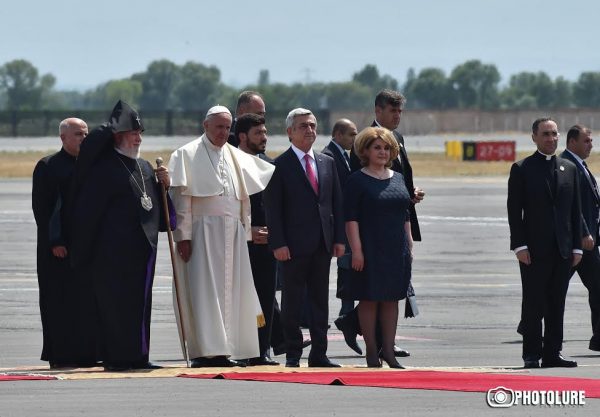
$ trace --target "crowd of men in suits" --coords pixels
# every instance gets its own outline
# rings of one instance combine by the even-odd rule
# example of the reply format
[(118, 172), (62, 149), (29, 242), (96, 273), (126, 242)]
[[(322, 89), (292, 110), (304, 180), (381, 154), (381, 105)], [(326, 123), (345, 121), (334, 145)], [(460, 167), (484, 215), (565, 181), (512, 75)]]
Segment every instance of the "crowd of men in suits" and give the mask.
[[(182, 348), (192, 367), (277, 365), (269, 353), (286, 354), (285, 366), (298, 368), (304, 348), (310, 345), (308, 367), (339, 367), (327, 357), (329, 268), (332, 257), (337, 257), (337, 295), (342, 304), (335, 323), (350, 348), (362, 355), (356, 339), (360, 332), (354, 301), (348, 296), (349, 252), (342, 215), (342, 189), (349, 175), (361, 167), (352, 145), (359, 130), (350, 119), (339, 119), (333, 126), (330, 143), (320, 152), (313, 149), (319, 123), (310, 109), (294, 108), (285, 120), (290, 147), (273, 161), (267, 155), (266, 105), (258, 92), (246, 91), (239, 96), (235, 117), (223, 106), (213, 106), (204, 117), (205, 134), (172, 153), (168, 174), (163, 166), (157, 180), (139, 154), (143, 125), (137, 112), (125, 104), (116, 105), (110, 122), (96, 129), (81, 159), (76, 161), (88, 125), (76, 118), (61, 122), (62, 151), (39, 162), (34, 174), (33, 206), (38, 226), (38, 270), (44, 341), (42, 358), (55, 368), (67, 366), (94, 366), (102, 362), (108, 371), (155, 368), (148, 360), (152, 279), (156, 257), (156, 234), (171, 227), (177, 244), (175, 268), (185, 278), (183, 307), (176, 309)], [(600, 255), (599, 251), (600, 197), (595, 179), (585, 162), (592, 148), (591, 130), (576, 124), (567, 133), (567, 149), (557, 158), (558, 126), (550, 117), (535, 120), (531, 134), (538, 151), (512, 166), (508, 186), (508, 212), (512, 247), (519, 262), (523, 287), (522, 314), (519, 332), (523, 334), (523, 360), (526, 368), (547, 367), (572, 367), (578, 364), (561, 356), (565, 299), (570, 278), (577, 270), (589, 293), (593, 332), (588, 348), (600, 352)], [(406, 99), (397, 91), (383, 90), (375, 98), (373, 125), (391, 130), (401, 149), (391, 169), (401, 173), (412, 200), (409, 217), (413, 241), (422, 240), (415, 207), (426, 195), (415, 183), (403, 136), (397, 131)], [(114, 309), (101, 306), (123, 288), (137, 302), (133, 321), (127, 326), (115, 317)], [(128, 230), (135, 231), (140, 253), (113, 260), (109, 241)], [(134, 286), (108, 278), (112, 270), (146, 277)], [(67, 261), (71, 255), (71, 229), (83, 244), (72, 252), (86, 248), (85, 256)], [(310, 341), (304, 340), (300, 329), (303, 312), (309, 312)], [(92, 277), (86, 286), (70, 277), (75, 267)], [(117, 225), (101, 247), (97, 243), (99, 231), (106, 230), (110, 221)], [(109, 188), (99, 185), (105, 171), (118, 173)], [(66, 328), (67, 317), (82, 307), (87, 313)], [(102, 322), (100, 336), (92, 336), (90, 321)], [(158, 195), (161, 182), (169, 192), (164, 205)], [(281, 309), (275, 296), (278, 280), (282, 286)], [(394, 346), (395, 356), (410, 356), (407, 350)], [(127, 344), (120, 342), (126, 332), (137, 333)], [(81, 219), (77, 230), (67, 227), (72, 218)], [(173, 219), (160, 212), (168, 205)], [(72, 301), (85, 293), (84, 303)], [(99, 309), (90, 312), (89, 305), (101, 305)], [(142, 205), (133, 205), (131, 195)], [(119, 253), (131, 255), (124, 247)]]

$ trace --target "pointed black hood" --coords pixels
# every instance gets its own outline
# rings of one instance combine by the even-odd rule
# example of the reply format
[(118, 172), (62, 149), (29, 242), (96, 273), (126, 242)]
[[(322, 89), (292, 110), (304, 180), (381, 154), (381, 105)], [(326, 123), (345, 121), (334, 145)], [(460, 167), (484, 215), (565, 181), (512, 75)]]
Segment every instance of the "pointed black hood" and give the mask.
[(123, 132), (135, 130), (139, 130), (144, 131), (144, 127), (138, 112), (125, 102), (121, 100), (119, 100), (112, 110), (109, 121), (111, 127), (114, 132)]

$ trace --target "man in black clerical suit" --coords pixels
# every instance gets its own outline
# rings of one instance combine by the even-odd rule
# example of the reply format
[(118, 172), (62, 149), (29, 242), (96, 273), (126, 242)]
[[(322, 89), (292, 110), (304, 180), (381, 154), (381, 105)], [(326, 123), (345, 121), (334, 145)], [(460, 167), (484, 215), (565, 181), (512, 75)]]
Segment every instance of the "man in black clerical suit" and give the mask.
[[(323, 149), (322, 153), (332, 157), (335, 162), (340, 184), (343, 191), (347, 178), (351, 175), (350, 164), (350, 159), (348, 153), (352, 148), (356, 136), (358, 132), (355, 124), (351, 121), (347, 119), (341, 119), (335, 122), (332, 131), (332, 138), (329, 144)], [(336, 295), (341, 301), (340, 316), (347, 314), (354, 309), (354, 301), (347, 292), (351, 277), (351, 256), (348, 245), (346, 245), (346, 252), (344, 256), (337, 259), (337, 290)], [(359, 354), (362, 354), (362, 350), (356, 343), (356, 338), (347, 341), (348, 345)]]
[[(258, 329), (260, 356), (255, 358), (249, 358), (246, 362), (248, 366), (265, 365), (278, 365), (279, 363), (270, 359), (271, 333), (272, 333), (276, 286), (276, 261), (268, 245), (268, 230), (266, 223), (263, 200), (263, 192), (251, 194), (251, 226), (252, 240), (248, 242), (249, 255), (254, 283), (266, 324)], [(238, 149), (271, 163), (274, 163), (265, 153), (267, 141), (267, 130), (264, 117), (253, 113), (248, 113), (237, 118), (234, 132), (239, 144)], [(275, 326), (281, 326), (278, 320)]]
[(166, 230), (167, 222), (163, 215), (162, 199), (157, 178), (166, 186), (170, 185), (167, 167), (161, 167), (155, 172), (149, 162), (139, 158), (139, 152), (142, 139), (143, 124), (137, 112), (126, 103), (119, 101), (111, 114), (110, 122), (93, 130), (82, 147), (74, 176), (74, 194), (72, 231), (73, 253), (72, 259), (79, 280), (91, 280), (99, 317), (98, 334), (105, 369), (109, 371), (120, 371), (128, 369), (149, 369), (158, 367), (149, 362), (150, 324), (153, 280), (157, 249), (158, 232)]
[(264, 100), (258, 92), (247, 90), (239, 94), (236, 109), (236, 116), (233, 121), (230, 130), (228, 141), (232, 146), (239, 147), (239, 139), (235, 134), (235, 129), (238, 118), (245, 114), (252, 113), (264, 117), (266, 113)]
[(572, 161), (577, 166), (580, 187), (582, 220), (582, 242), (583, 254), (581, 262), (574, 268), (573, 274), (576, 270), (589, 293), (588, 301), (590, 306), (592, 327), (593, 334), (589, 343), (589, 350), (600, 351), (600, 254), (598, 248), (600, 244), (599, 234), (600, 222), (600, 196), (596, 180), (584, 161), (589, 157), (592, 147), (591, 130), (581, 125), (573, 125), (567, 133), (567, 146), (561, 157)]
[(317, 120), (310, 110), (298, 108), (291, 111), (286, 118), (287, 133), (292, 146), (275, 160), (275, 171), (263, 195), (269, 232), (269, 243), (276, 259), (282, 262), (283, 274), (282, 305), (282, 321), (286, 343), (286, 367), (298, 367), (302, 351), (302, 335), (300, 323), (305, 290), (307, 290), (311, 316), (310, 331), (312, 344), (308, 359), (309, 367), (338, 367), (327, 358), (328, 296), (329, 268), (332, 256), (342, 256), (344, 252), (344, 232), (342, 194), (333, 158), (313, 151), (312, 146), (316, 138)]
[[(408, 191), (413, 196), (412, 203), (409, 209), (410, 213), (411, 234), (414, 241), (421, 241), (421, 235), (415, 205), (423, 199), (425, 194), (423, 190), (414, 186), (412, 168), (410, 164), (402, 135), (395, 130), (399, 125), (406, 99), (400, 92), (384, 89), (379, 92), (375, 99), (375, 119), (371, 125), (373, 127), (383, 127), (391, 131), (399, 144), (400, 151), (397, 159), (393, 161), (391, 169), (402, 174)], [(341, 315), (334, 322), (337, 328), (342, 331), (347, 344), (354, 350), (356, 336), (360, 331), (356, 309), (345, 315)], [(351, 162), (351, 172), (361, 169), (360, 161), (352, 148), (350, 156)], [(409, 352), (397, 346), (394, 346), (395, 356), (400, 357), (410, 356)]]
[(71, 252), (68, 224), (67, 204), (73, 172), (82, 141), (88, 134), (87, 124), (81, 119), (69, 118), (60, 122), (59, 129), (62, 147), (59, 152), (45, 157), (38, 162), (33, 173), (32, 207), (37, 227), (37, 268), (39, 288), (39, 298), (43, 337), (42, 360), (49, 361), (51, 369), (69, 366), (92, 366), (97, 361), (94, 342), (87, 339), (85, 333), (81, 331), (78, 323), (83, 313), (80, 309), (79, 300), (83, 295), (77, 281), (73, 277), (73, 271), (69, 264)]
[[(559, 136), (557, 124), (551, 118), (539, 118), (532, 125), (532, 137), (537, 149), (534, 154), (512, 165), (508, 185), (507, 207), (510, 230), (510, 246), (519, 261), (522, 285), (522, 314), (523, 346), (522, 356), (525, 368), (538, 368), (540, 358), (542, 367), (576, 367), (577, 363), (563, 358), (560, 353), (563, 337), (563, 323), (565, 300), (572, 268), (580, 262), (582, 255), (582, 224), (578, 173), (577, 168), (571, 161), (555, 156)], [(545, 329), (542, 333), (542, 320)]]

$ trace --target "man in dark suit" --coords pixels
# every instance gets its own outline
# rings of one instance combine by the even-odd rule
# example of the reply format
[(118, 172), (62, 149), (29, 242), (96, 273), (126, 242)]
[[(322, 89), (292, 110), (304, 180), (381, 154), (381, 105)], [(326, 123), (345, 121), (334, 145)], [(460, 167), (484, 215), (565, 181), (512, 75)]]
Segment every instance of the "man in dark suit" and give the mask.
[[(347, 119), (339, 119), (334, 125), (332, 131), (332, 138), (329, 144), (323, 149), (322, 153), (333, 158), (335, 162), (339, 180), (342, 189), (343, 191), (347, 178), (351, 175), (350, 164), (350, 158), (348, 153), (352, 148), (356, 136), (358, 132), (355, 124), (351, 121)], [(354, 301), (348, 294), (348, 288), (351, 277), (351, 256), (349, 247), (346, 243), (346, 253), (341, 257), (337, 259), (337, 290), (336, 295), (341, 301), (341, 307), (339, 315), (343, 316), (351, 312), (354, 308)], [(362, 350), (356, 342), (356, 336), (350, 338), (345, 342), (356, 352), (362, 355)]]
[[(276, 284), (276, 261), (268, 247), (268, 230), (266, 223), (263, 200), (263, 193), (259, 192), (250, 196), (251, 204), (251, 230), (252, 240), (248, 242), (249, 255), (254, 283), (266, 324), (258, 329), (260, 356), (246, 360), (248, 366), (267, 365), (278, 365), (278, 362), (271, 360), (269, 354), (273, 324)], [(267, 130), (264, 117), (253, 113), (247, 113), (237, 119), (235, 127), (235, 136), (239, 143), (239, 149), (247, 153), (255, 156), (268, 162), (273, 163), (271, 159), (265, 155), (267, 140)], [(279, 320), (275, 325), (280, 326)]]
[(562, 158), (569, 159), (576, 165), (579, 178), (581, 200), (582, 222), (582, 242), (583, 254), (581, 262), (575, 267), (572, 273), (577, 271), (583, 283), (588, 290), (593, 334), (589, 343), (589, 350), (600, 351), (600, 254), (598, 248), (600, 244), (599, 234), (600, 222), (600, 196), (596, 180), (584, 161), (589, 157), (592, 147), (591, 130), (581, 125), (575, 125), (567, 132), (567, 149), (561, 154)]
[[(539, 118), (532, 125), (532, 137), (538, 149), (534, 154), (512, 165), (508, 185), (507, 209), (511, 236), (510, 245), (519, 262), (523, 291), (522, 306), (523, 347), (522, 356), (525, 368), (537, 368), (541, 358), (543, 367), (576, 367), (577, 363), (563, 358), (560, 353), (563, 337), (563, 323), (565, 299), (572, 268), (580, 262), (582, 255), (582, 229), (579, 184), (577, 168), (571, 161), (554, 156), (559, 137), (557, 124), (551, 118)], [(544, 323), (544, 331), (542, 335), (542, 319)]]
[(239, 95), (236, 108), (236, 116), (232, 123), (229, 134), (228, 143), (236, 147), (239, 147), (239, 138), (235, 134), (235, 128), (237, 120), (241, 115), (252, 113), (264, 117), (266, 113), (265, 104), (259, 92), (247, 90), (249, 91), (244, 91)]
[(311, 317), (310, 330), (312, 345), (308, 358), (308, 367), (339, 367), (327, 358), (328, 296), (329, 268), (332, 255), (338, 257), (344, 254), (344, 232), (342, 196), (334, 160), (329, 157), (313, 151), (312, 146), (316, 138), (317, 120), (310, 110), (299, 108), (291, 111), (286, 118), (287, 133), (292, 146), (275, 160), (276, 169), (264, 193), (264, 197), (269, 235), (269, 243), (276, 259), (282, 262), (283, 273), (282, 306), (282, 321), (286, 343), (286, 367), (298, 367), (302, 351), (302, 337), (300, 322), (305, 290), (307, 290)]
[[(410, 213), (411, 232), (413, 241), (421, 241), (421, 234), (415, 207), (424, 198), (425, 192), (420, 188), (414, 186), (412, 168), (410, 164), (402, 135), (395, 130), (399, 125), (406, 99), (400, 92), (384, 89), (379, 92), (375, 99), (375, 119), (371, 125), (373, 127), (383, 127), (391, 131), (399, 144), (400, 151), (397, 159), (393, 161), (391, 169), (402, 174), (408, 191), (413, 197), (413, 203), (409, 209)], [(343, 332), (345, 340), (351, 348), (355, 344), (356, 336), (360, 331), (357, 312), (354, 310), (346, 315), (342, 315), (334, 321), (337, 328)], [(360, 161), (352, 148), (350, 157), (351, 161), (351, 172), (361, 169)], [(394, 350), (397, 357), (404, 357), (411, 356), (409, 352), (395, 345)]]

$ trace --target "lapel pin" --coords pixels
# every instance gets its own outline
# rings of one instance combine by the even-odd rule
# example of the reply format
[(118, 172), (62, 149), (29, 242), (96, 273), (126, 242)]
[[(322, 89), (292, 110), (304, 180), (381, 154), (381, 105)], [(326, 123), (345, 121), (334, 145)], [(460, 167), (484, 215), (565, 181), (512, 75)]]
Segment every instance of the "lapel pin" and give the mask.
[(564, 166), (560, 165), (562, 166), (559, 167), (560, 171), (564, 171), (565, 170)]

